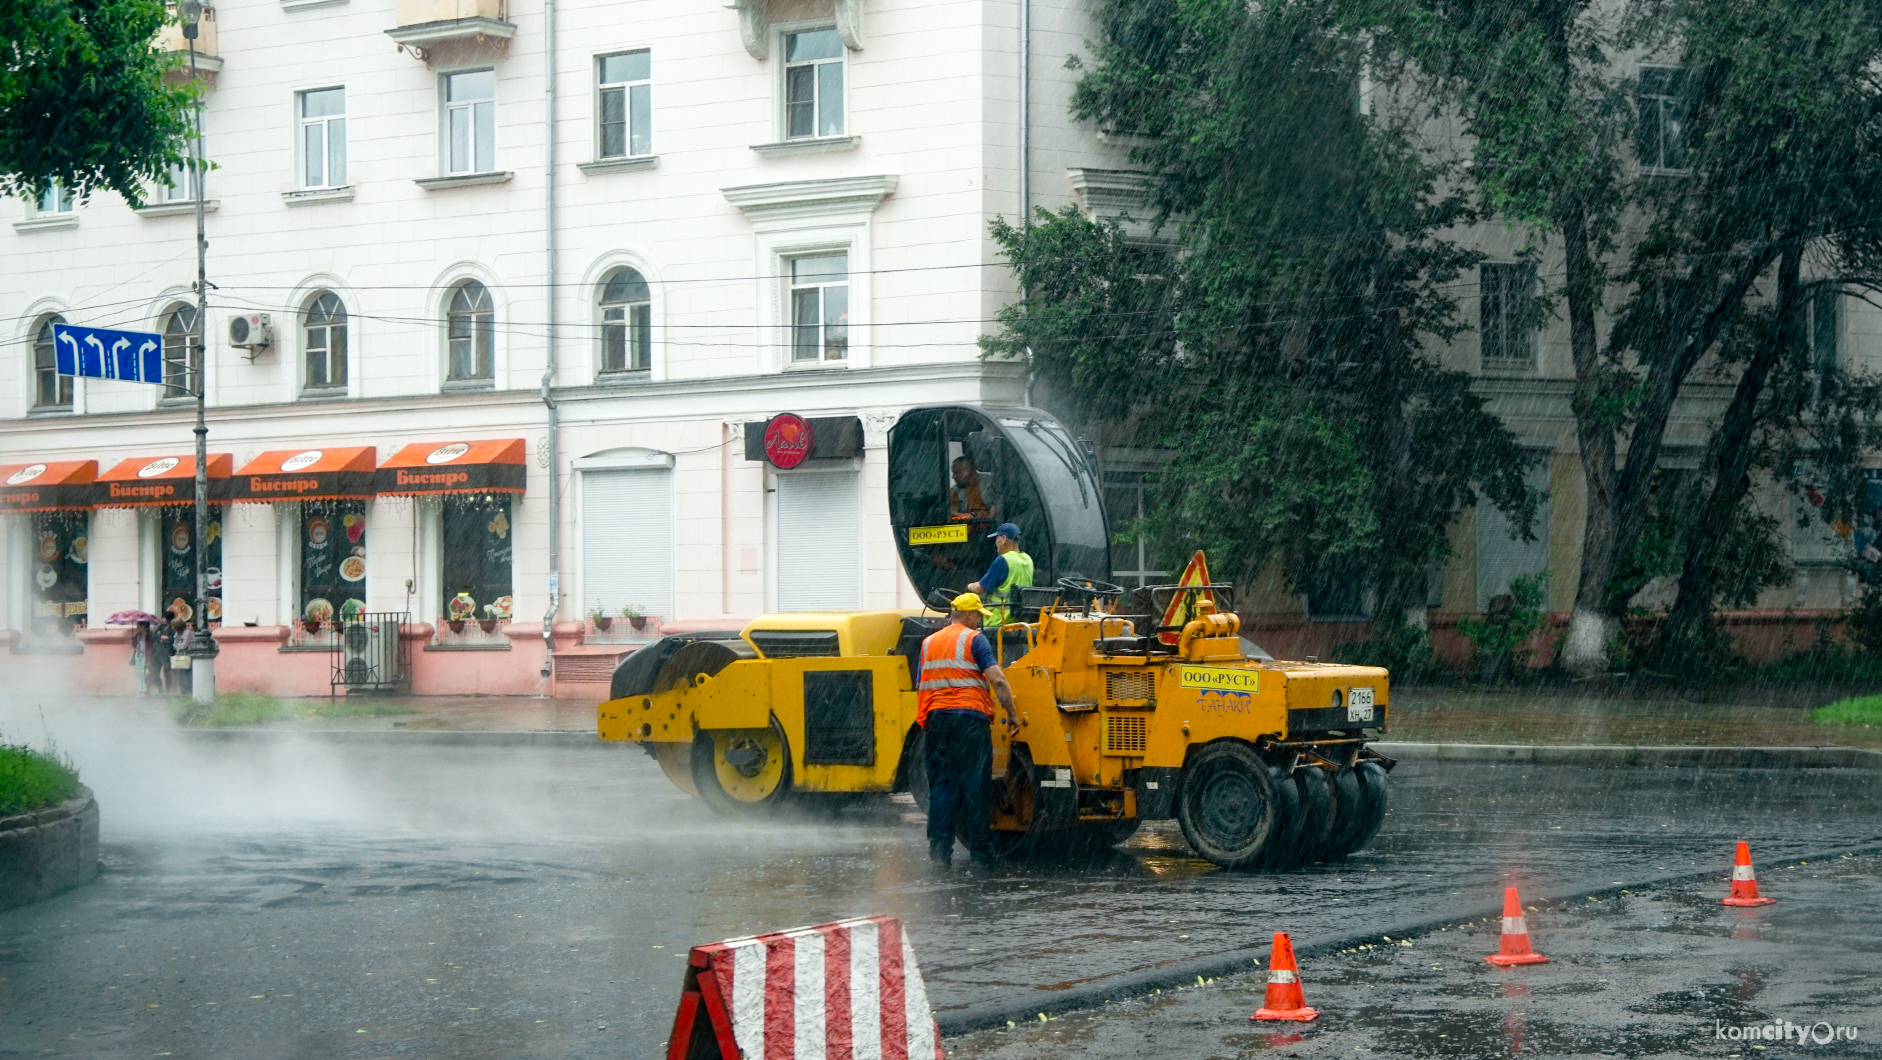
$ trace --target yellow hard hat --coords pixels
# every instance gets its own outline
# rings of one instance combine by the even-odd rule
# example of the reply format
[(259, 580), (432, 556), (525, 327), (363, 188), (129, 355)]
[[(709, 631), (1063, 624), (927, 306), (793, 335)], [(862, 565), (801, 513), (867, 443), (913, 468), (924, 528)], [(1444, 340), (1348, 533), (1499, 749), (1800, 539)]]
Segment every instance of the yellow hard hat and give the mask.
[(958, 612), (984, 612), (985, 608), (980, 597), (976, 594), (971, 592), (958, 595), (951, 602), (951, 610)]

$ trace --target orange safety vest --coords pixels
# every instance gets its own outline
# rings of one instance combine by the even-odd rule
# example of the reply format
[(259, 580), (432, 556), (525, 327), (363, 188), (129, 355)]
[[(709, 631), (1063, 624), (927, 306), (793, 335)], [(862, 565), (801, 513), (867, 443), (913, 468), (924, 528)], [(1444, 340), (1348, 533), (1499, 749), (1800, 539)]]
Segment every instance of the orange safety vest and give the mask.
[(980, 631), (952, 623), (923, 640), (918, 690), (917, 724), (924, 724), (929, 711), (939, 709), (973, 709), (993, 718), (994, 703), (987, 681), (974, 660), (971, 647), (972, 640)]

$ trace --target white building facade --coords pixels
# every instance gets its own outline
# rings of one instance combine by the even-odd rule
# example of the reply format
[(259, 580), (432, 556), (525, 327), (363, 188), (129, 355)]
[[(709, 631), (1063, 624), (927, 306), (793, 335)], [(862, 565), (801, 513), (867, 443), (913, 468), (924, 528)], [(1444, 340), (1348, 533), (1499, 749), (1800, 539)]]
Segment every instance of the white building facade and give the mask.
[[(0, 616), (11, 679), (97, 692), (134, 690), (128, 629), (106, 624), (115, 612), (170, 608), (196, 545), (179, 502), (191, 497), (194, 399), (145, 384), (57, 377), (51, 323), (159, 332), (176, 383), (203, 371), (216, 510), (210, 548), (223, 690), (325, 694), (334, 680), (335, 616), (401, 614), (407, 687), (421, 693), (594, 694), (619, 656), (656, 631), (735, 624), (763, 612), (914, 606), (887, 520), (885, 435), (904, 409), (935, 403), (1021, 404), (1025, 366), (983, 361), (975, 342), (1017, 292), (987, 233), (991, 218), (1019, 216), (1023, 183), (1034, 206), (1058, 207), (1121, 166), (1121, 151), (1066, 117), (1074, 74), (1062, 62), (1097, 30), (1080, 0), (740, 0), (736, 4), (566, 0), (554, 6), (553, 46), (541, 0), (227, 0), (202, 27), (210, 338), (195, 351), (194, 193), (183, 178), (135, 211), (114, 195), (5, 202), (0, 361)], [(758, 458), (746, 435), (785, 411), (808, 418), (818, 434), (811, 460), (784, 472)], [(1020, 106), (1022, 13), (1030, 19), (1030, 101)]]

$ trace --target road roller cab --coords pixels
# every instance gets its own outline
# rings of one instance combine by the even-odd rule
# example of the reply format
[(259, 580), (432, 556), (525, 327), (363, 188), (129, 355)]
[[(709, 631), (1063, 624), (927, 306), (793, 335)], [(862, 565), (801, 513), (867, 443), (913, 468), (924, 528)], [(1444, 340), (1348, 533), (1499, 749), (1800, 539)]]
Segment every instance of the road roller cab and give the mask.
[(1269, 660), (1241, 638), (1231, 586), (1210, 584), (1198, 562), (1179, 584), (1130, 593), (1108, 582), (1108, 530), (1098, 481), (1081, 449), (1053, 419), (1035, 411), (949, 406), (911, 410), (889, 434), (890, 514), (903, 569), (931, 610), (773, 614), (736, 631), (670, 636), (636, 651), (617, 668), (610, 700), (598, 708), (599, 736), (642, 743), (674, 783), (725, 814), (757, 814), (789, 802), (831, 802), (907, 790), (925, 810), (927, 789), (915, 692), (921, 641), (944, 624), (946, 600), (980, 577), (994, 553), (987, 536), (998, 524), (1016, 523), (1036, 572), (1036, 584), (1014, 595), (1012, 622), (987, 632), (1014, 692), (1020, 723), (1015, 734), (994, 725), (993, 824), (997, 843), (1008, 852), (1084, 837), (1115, 843), (1147, 820), (1176, 818), (1195, 851), (1221, 866), (1275, 865), (1341, 855), (1368, 841), (1384, 817), (1387, 761), (1367, 747), (1387, 721), (1388, 675), (1383, 668)]

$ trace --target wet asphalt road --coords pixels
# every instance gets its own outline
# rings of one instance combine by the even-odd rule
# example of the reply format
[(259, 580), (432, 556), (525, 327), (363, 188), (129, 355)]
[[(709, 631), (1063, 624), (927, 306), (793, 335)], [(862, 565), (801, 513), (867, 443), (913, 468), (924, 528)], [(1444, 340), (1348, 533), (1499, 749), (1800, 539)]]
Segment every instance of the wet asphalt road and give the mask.
[[(212, 741), (77, 729), (60, 732), (103, 805), (106, 873), (97, 885), (0, 916), (0, 1057), (648, 1057), (657, 1055), (672, 1019), (686, 946), (737, 935), (877, 912), (903, 916), (942, 1014), (1017, 1001), (1028, 1006), (1111, 977), (1260, 944), (1276, 929), (1307, 938), (1360, 933), (1494, 906), (1506, 881), (1536, 894), (1716, 868), (1722, 894), (1732, 839), (1748, 838), (1762, 861), (1882, 840), (1882, 790), (1874, 774), (1839, 771), (1658, 771), (1406, 763), (1393, 774), (1392, 813), (1374, 846), (1342, 863), (1273, 876), (1223, 872), (1189, 856), (1173, 826), (1149, 828), (1125, 848), (1071, 864), (1013, 864), (990, 873), (929, 868), (912, 806), (888, 804), (833, 820), (728, 825), (673, 790), (649, 760), (634, 751), (330, 745), (294, 737)], [(1143, 1050), (1132, 1055), (1235, 1055), (1242, 1051)], [(1441, 974), (1425, 992), (1476, 989)]]

